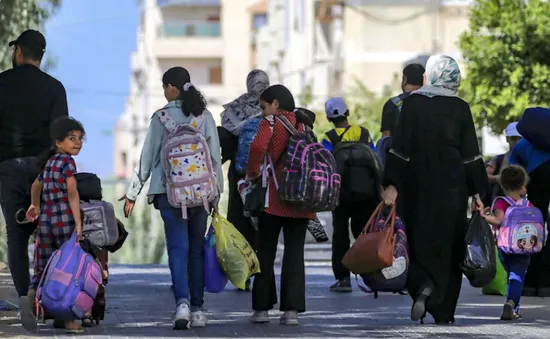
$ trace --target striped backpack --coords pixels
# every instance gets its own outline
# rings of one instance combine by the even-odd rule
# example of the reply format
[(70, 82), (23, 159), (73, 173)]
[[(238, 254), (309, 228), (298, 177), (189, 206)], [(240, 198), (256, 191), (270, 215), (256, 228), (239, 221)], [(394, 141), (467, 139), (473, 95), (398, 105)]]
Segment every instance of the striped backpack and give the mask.
[(313, 132), (308, 128), (303, 132), (299, 132), (286, 117), (277, 114), (277, 118), (291, 134), (285, 157), (285, 162), (278, 189), (280, 199), (300, 208), (317, 212), (334, 210), (338, 202), (341, 184), (341, 178), (337, 171), (336, 163), (333, 154), (318, 142)]

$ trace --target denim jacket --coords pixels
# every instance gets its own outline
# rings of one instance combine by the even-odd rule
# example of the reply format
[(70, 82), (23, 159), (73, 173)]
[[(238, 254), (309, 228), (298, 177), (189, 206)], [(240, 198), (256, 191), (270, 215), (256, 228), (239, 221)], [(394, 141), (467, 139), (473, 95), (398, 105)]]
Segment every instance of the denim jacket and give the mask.
[[(142, 149), (139, 163), (134, 173), (127, 191), (126, 196), (131, 200), (135, 201), (149, 177), (151, 178), (148, 194), (148, 203), (152, 203), (154, 196), (158, 194), (162, 194), (166, 193), (163, 166), (161, 156), (162, 147), (165, 143), (168, 136), (168, 132), (155, 113), (151, 119), (150, 125)], [(221, 152), (216, 124), (211, 113), (207, 110), (203, 112), (204, 120), (199, 128), (200, 132), (204, 135), (207, 141), (213, 163), (213, 167), (216, 177), (216, 182), (219, 194), (223, 192), (224, 187), (221, 157)], [(171, 101), (161, 109), (169, 114), (177, 124), (190, 123), (193, 115), (187, 117), (182, 113), (180, 101)]]

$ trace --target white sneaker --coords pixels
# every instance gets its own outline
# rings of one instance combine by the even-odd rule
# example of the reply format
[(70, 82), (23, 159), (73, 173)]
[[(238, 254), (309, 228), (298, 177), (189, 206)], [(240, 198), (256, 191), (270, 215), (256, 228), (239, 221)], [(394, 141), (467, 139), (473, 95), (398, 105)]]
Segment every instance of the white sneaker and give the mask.
[(203, 311), (201, 310), (197, 310), (199, 311), (191, 312), (191, 327), (206, 327), (207, 323), (207, 319)]
[(188, 304), (187, 303), (183, 303), (177, 306), (174, 318), (174, 329), (179, 330), (185, 329), (189, 329), (190, 327), (190, 309)]
[(297, 325), (299, 324), (298, 319), (298, 315), (297, 311), (286, 311), (280, 318), (280, 324), (287, 325)]
[(268, 311), (254, 311), (253, 315), (251, 316), (249, 320), (254, 323), (265, 323), (269, 322), (269, 315)]

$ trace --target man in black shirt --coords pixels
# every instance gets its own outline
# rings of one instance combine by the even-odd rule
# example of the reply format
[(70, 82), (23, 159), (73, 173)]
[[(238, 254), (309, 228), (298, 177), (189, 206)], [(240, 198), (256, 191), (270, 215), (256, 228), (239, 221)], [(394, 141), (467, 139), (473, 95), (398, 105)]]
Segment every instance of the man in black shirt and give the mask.
[(420, 88), (423, 84), (423, 77), (426, 69), (420, 64), (409, 64), (404, 68), (402, 78), (402, 89), (403, 93), (398, 96), (390, 98), (385, 104), (383, 108), (381, 124), (381, 131), (384, 137), (392, 135), (404, 99), (409, 96), (411, 92)]
[(45, 37), (39, 32), (34, 30), (26, 30), (15, 40), (10, 42), (8, 46), (13, 46), (13, 69), (0, 73), (0, 202), (7, 227), (8, 261), (14, 283), (19, 297), (26, 296), (30, 284), (28, 250), (29, 239), (37, 225), (27, 221), (25, 217), (26, 210), (30, 204), (30, 187), (38, 174), (37, 157), (51, 146), (49, 127), (52, 121), (59, 117), (68, 116), (66, 93), (64, 86), (57, 80), (39, 69), (46, 46)]

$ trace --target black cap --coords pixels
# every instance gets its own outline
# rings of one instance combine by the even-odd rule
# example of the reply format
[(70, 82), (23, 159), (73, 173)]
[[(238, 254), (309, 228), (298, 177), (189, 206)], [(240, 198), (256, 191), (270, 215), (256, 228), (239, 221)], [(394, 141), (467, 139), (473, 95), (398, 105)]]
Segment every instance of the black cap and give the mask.
[(46, 45), (46, 41), (44, 36), (39, 31), (35, 30), (25, 30), (16, 40), (9, 42), (9, 46), (17, 45), (21, 45), (31, 49), (36, 49), (45, 52)]

